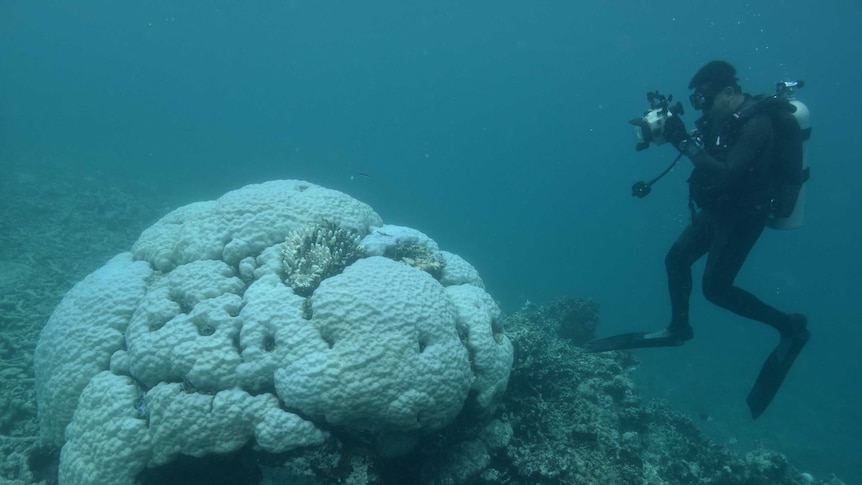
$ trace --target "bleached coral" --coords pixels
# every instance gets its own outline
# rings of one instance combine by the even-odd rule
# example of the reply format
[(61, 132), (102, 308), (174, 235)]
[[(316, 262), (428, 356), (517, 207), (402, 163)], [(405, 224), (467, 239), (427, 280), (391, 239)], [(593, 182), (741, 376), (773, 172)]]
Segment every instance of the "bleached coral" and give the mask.
[(406, 453), (417, 437), (451, 423), (470, 398), (480, 407), (490, 407), (505, 387), (512, 360), (512, 347), (499, 326), (499, 309), (482, 287), (475, 269), (458, 256), (440, 251), (434, 241), (415, 229), (383, 225), (379, 216), (368, 206), (344, 194), (300, 181), (278, 181), (241, 188), (213, 201), (192, 204), (172, 212), (143, 233), (130, 253), (123, 253), (70, 290), (45, 326), (36, 349), (35, 366), (40, 422), (45, 439), (63, 446), (60, 467), (63, 483), (88, 483), (89, 478), (111, 476), (112, 483), (132, 484), (138, 471), (167, 463), (181, 455), (199, 456), (236, 451), (252, 439), (258, 448), (276, 453), (322, 442), (334, 425), (347, 430), (372, 431), (380, 453)]

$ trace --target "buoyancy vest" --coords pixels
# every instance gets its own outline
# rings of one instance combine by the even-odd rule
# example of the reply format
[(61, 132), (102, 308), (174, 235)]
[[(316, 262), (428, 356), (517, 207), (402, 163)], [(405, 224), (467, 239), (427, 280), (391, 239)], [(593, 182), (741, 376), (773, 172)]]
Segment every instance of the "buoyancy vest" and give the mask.
[(766, 96), (748, 97), (741, 107), (729, 120), (715, 130), (710, 127), (706, 118), (701, 118), (697, 123), (698, 131), (705, 136), (704, 146), (711, 157), (724, 162), (731, 147), (735, 144), (747, 123), (757, 116), (762, 115), (768, 116), (772, 127), (771, 139), (755, 157), (770, 157), (768, 161), (757, 160), (745, 175), (744, 180), (733, 181), (733, 186), (724, 187), (709, 178), (709, 174), (693, 172), (690, 181), (692, 199), (700, 206), (709, 209), (737, 210), (768, 205), (773, 218), (786, 218), (793, 212), (803, 183), (807, 180), (808, 174), (807, 168), (803, 168), (803, 134), (793, 114), (795, 106), (785, 99), (775, 96)]

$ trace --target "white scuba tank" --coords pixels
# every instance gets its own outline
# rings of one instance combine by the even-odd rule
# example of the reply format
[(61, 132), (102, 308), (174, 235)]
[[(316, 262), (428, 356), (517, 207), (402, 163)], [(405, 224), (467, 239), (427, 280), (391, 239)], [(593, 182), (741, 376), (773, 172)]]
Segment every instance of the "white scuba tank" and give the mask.
[[(770, 217), (767, 222), (767, 226), (773, 229), (779, 229), (783, 230), (800, 228), (803, 224), (805, 212), (805, 189), (806, 183), (802, 183), (793, 211), (788, 217), (782, 218)], [(810, 113), (806, 105), (800, 101), (792, 98), (788, 101), (797, 108), (793, 114), (803, 134), (802, 153), (802, 166), (803, 170), (807, 170), (808, 166), (807, 153), (807, 141), (810, 136)]]

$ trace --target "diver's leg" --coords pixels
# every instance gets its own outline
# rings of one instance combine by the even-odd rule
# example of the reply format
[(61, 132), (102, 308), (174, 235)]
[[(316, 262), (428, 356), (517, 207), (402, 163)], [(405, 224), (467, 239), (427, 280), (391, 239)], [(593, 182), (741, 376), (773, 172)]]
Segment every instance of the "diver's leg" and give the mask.
[(688, 320), (688, 301), (691, 291), (691, 264), (702, 256), (708, 250), (711, 229), (706, 217), (700, 217), (686, 228), (671, 248), (665, 259), (668, 277), (673, 315), (671, 325), (665, 329), (655, 332), (633, 332), (593, 340), (584, 345), (587, 352), (601, 352), (628, 349), (654, 347), (679, 346), (694, 336)]
[(672, 312), (671, 323), (668, 329), (671, 333), (681, 333), (687, 336), (686, 340), (691, 338), (691, 330), (689, 318), (689, 304), (692, 287), (691, 265), (700, 258), (708, 251), (714, 230), (714, 224), (708, 214), (701, 213), (680, 235), (667, 254), (665, 260)]
[(765, 227), (766, 216), (758, 214), (730, 222), (723, 221), (717, 224), (703, 276), (703, 295), (710, 301), (741, 316), (765, 323), (775, 328), (784, 335), (793, 331), (794, 324), (790, 316), (763, 302), (750, 293), (732, 284), (750, 252)]
[(704, 275), (703, 288), (705, 296), (711, 301), (742, 316), (768, 324), (779, 331), (781, 337), (778, 344), (765, 361), (755, 383), (746, 400), (753, 418), (759, 417), (771, 403), (800, 352), (810, 338), (806, 316), (799, 314), (786, 314), (766, 304), (751, 294), (733, 285), (734, 280), (751, 249), (765, 227), (765, 216), (761, 218), (755, 216), (730, 224), (719, 224), (710, 250)]

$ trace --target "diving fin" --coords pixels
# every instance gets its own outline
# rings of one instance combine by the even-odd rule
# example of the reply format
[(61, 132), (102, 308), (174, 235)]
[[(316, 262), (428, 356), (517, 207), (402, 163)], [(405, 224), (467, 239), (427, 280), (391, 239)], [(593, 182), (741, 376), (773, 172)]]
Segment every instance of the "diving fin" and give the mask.
[(782, 338), (779, 344), (768, 357), (762, 368), (755, 384), (747, 397), (747, 402), (753, 418), (758, 418), (770, 404), (784, 380), (790, 368), (810, 337), (810, 332), (806, 329), (807, 320), (804, 315), (795, 314), (795, 330), (790, 336)]
[(656, 332), (641, 332), (627, 333), (600, 339), (592, 340), (586, 344), (585, 350), (590, 353), (640, 348), (679, 346), (692, 338), (691, 327), (687, 327), (683, 332), (671, 332), (667, 330)]

